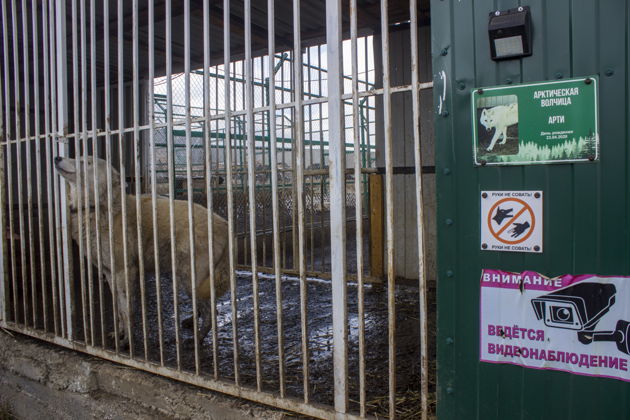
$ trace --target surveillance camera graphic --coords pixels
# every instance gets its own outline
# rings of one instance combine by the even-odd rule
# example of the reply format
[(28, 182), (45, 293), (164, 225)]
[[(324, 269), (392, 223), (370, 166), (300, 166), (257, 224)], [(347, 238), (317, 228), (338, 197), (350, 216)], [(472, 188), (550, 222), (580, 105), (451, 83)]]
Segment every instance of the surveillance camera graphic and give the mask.
[(573, 330), (577, 331), (578, 340), (585, 345), (596, 341), (615, 342), (619, 351), (630, 355), (630, 322), (623, 320), (618, 320), (614, 331), (595, 331), (597, 324), (608, 312), (615, 302), (616, 288), (614, 284), (607, 284), (584, 282), (530, 300), (538, 320), (543, 320), (545, 325), (549, 327)]

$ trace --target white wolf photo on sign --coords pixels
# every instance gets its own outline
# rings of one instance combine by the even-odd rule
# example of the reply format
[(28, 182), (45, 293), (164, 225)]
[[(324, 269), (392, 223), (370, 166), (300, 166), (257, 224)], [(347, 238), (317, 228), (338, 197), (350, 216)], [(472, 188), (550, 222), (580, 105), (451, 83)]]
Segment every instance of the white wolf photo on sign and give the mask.
[(476, 126), (478, 142), (477, 143), (477, 156), (498, 155), (515, 155), (519, 153), (518, 106), (517, 95), (503, 95), (505, 96), (483, 97), (478, 99), (476, 105), (477, 122)]

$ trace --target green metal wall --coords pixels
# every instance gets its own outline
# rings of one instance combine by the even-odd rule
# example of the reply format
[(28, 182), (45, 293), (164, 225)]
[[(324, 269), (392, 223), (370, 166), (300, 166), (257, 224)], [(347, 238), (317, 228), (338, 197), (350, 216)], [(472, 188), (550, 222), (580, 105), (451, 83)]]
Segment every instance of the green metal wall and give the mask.
[[(507, 365), (479, 363), (479, 280), (482, 267), (511, 271), (534, 270), (549, 276), (564, 274), (630, 275), (630, 148), (628, 144), (628, 112), (629, 8), (627, 0), (533, 0), (526, 2), (503, 0), (431, 0), (431, 14), (435, 110), (442, 93), (440, 71), (446, 72), (446, 102), (441, 115), (435, 114), (438, 211), (438, 414), (441, 419), (597, 419), (630, 418), (630, 384), (615, 379), (593, 378), (552, 371), (542, 371)], [(584, 76), (599, 74), (601, 161), (594, 163), (501, 167), (473, 167), (472, 160), (470, 105), (470, 90), (474, 87)], [(544, 220), (544, 254), (531, 254), (480, 251), (479, 191), (483, 190), (543, 190), (545, 199)], [(489, 11), (509, 9), (520, 5), (531, 6), (533, 34), (533, 55), (527, 58), (496, 63), (490, 60), (487, 26)]]

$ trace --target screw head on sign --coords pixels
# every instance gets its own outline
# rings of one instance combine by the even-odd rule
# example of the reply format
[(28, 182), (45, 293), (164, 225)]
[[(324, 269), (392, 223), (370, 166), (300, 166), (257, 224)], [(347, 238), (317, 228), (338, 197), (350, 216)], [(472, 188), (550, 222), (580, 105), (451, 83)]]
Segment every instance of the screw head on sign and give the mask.
[(595, 160), (595, 156), (593, 155), (589, 155), (591, 156), (588, 156), (589, 161), (593, 161)]
[(540, 198), (541, 196), (541, 194), (537, 192), (534, 194), (535, 199), (536, 198)]
[(537, 244), (535, 247), (534, 245), (534, 251), (538, 252), (539, 250), (540, 252), (540, 248)]
[(488, 194), (485, 192), (482, 193), (482, 198), (484, 198), (484, 199), (488, 197)]
[(446, 272), (446, 276), (450, 278), (452, 278), (454, 276), (454, 272), (451, 270), (447, 270)]
[(481, 247), (483, 248), (481, 249), (487, 249), (488, 247), (489, 246), (485, 243), (482, 243)]
[(586, 78), (584, 81), (584, 83), (588, 85), (592, 83), (592, 79), (590, 78)]
[(483, 89), (479, 88), (478, 90), (477, 88), (477, 94), (481, 94), (479, 95), (483, 94), (484, 90), (483, 92)]
[(480, 162), (481, 166), (485, 166), (487, 163), (487, 161), (485, 160), (480, 160)]

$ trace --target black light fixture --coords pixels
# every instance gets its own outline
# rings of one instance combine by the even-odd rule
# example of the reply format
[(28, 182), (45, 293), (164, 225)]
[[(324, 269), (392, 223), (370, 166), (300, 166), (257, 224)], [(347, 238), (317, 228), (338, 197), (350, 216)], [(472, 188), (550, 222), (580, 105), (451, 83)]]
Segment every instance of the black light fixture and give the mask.
[(497, 11), (489, 13), (489, 23), (488, 27), (491, 55), (492, 60), (498, 60), (513, 59), (532, 55), (531, 40), (531, 19), (529, 6), (519, 6), (521, 7), (511, 9), (504, 11)]

